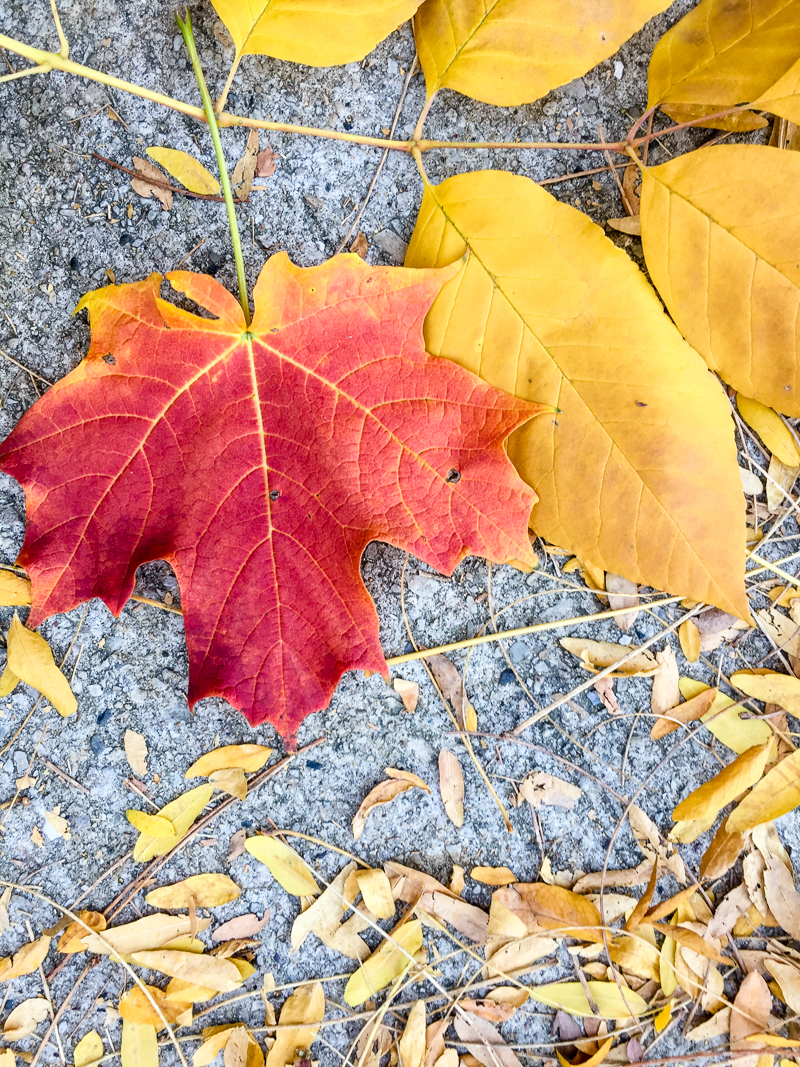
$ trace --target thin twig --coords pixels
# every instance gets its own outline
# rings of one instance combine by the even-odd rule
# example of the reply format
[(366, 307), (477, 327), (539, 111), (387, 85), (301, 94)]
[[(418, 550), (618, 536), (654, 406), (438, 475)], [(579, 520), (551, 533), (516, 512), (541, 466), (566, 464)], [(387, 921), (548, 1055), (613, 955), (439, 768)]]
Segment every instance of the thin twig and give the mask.
[(44, 756), (39, 756), (38, 759), (48, 767), (55, 774), (72, 787), (77, 789), (87, 795), (90, 795), (90, 791), (86, 786), (79, 782), (53, 762), (48, 758)]

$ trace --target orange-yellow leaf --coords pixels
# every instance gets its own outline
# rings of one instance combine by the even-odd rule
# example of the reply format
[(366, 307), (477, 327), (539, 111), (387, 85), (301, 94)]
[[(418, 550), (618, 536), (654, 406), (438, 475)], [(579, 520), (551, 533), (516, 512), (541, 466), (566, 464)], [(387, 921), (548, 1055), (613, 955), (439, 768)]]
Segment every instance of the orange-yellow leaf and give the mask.
[(418, 920), (411, 920), (392, 932), (393, 941), (384, 941), (379, 947), (353, 974), (348, 981), (344, 993), (344, 998), (349, 1007), (358, 1007), (400, 975), (410, 967), (414, 955), (422, 945), (422, 923)]
[(215, 771), (220, 770), (238, 768), (246, 772), (253, 772), (259, 770), (268, 760), (273, 750), (269, 747), (257, 744), (244, 744), (223, 746), (215, 749), (199, 757), (189, 768), (185, 773), (185, 779), (201, 776), (207, 777)]
[(690, 793), (673, 811), (674, 821), (714, 819), (720, 810), (761, 779), (768, 758), (770, 742), (763, 744), (749, 749), (739, 756), (709, 781)]
[(22, 946), (13, 956), (13, 958), (0, 960), (0, 981), (6, 981), (32, 973), (36, 971), (47, 955), (51, 940), (49, 936), (44, 935), (38, 939)]
[(784, 759), (769, 771), (764, 777), (739, 804), (727, 819), (726, 827), (729, 832), (743, 832), (763, 823), (771, 821), (789, 812), (800, 804), (800, 751), (796, 751)]

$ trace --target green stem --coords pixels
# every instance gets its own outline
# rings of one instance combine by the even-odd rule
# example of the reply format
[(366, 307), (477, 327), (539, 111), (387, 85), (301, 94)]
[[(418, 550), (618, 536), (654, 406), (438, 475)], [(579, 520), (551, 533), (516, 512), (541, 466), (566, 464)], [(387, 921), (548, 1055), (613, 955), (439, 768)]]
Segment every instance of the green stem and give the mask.
[(190, 12), (187, 7), (184, 21), (176, 12), (176, 19), (188, 50), (201, 96), (207, 122), (210, 130), (219, 170), (222, 189), (226, 207), (236, 267), (240, 301), (246, 325), (250, 325), (251, 319), (243, 256), (233, 194), (228, 174), (219, 130), (212, 100), (206, 84), (193, 36)]

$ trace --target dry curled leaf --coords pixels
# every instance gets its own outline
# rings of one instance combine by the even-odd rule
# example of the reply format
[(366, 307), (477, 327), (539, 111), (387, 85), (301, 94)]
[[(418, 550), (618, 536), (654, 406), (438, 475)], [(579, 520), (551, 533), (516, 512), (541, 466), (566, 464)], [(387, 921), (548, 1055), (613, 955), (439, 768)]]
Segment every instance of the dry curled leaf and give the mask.
[(632, 657), (625, 663), (621, 664), (616, 674), (620, 676), (652, 676), (657, 672), (660, 666), (655, 653), (648, 650), (640, 651), (635, 648), (604, 641), (597, 641), (586, 638), (562, 638), (559, 643), (568, 651), (579, 658), (583, 667), (595, 673), (600, 669), (610, 667), (627, 656)]
[(407, 712), (412, 713), (415, 711), (419, 697), (419, 687), (418, 683), (395, 677), (393, 680), (393, 687), (400, 697)]
[[(772, 998), (764, 978), (756, 971), (750, 971), (745, 977), (734, 998), (730, 1021), (730, 1045), (732, 1050), (739, 1051), (748, 1048), (746, 1038), (750, 1035), (762, 1032), (768, 1028), (772, 1004)], [(736, 1057), (743, 1067), (756, 1067), (758, 1055), (751, 1057)]]
[(217, 788), (229, 795), (242, 801), (246, 799), (248, 786), (244, 773), (239, 767), (229, 769), (212, 771), (208, 780)]
[(459, 1040), (475, 1058), (478, 1062), (486, 1067), (523, 1067), (513, 1050), (509, 1048), (497, 1029), (492, 1023), (473, 1012), (468, 1011), (463, 1014), (459, 1013), (455, 1019), (454, 1024)]
[(70, 954), (85, 951), (86, 945), (83, 939), (92, 932), (103, 932), (106, 928), (107, 922), (105, 917), (102, 913), (83, 909), (79, 914), (80, 921), (71, 921), (66, 927), (57, 944), (57, 951), (66, 954)]
[(448, 750), (442, 749), (439, 754), (439, 781), (440, 791), (445, 810), (451, 822), (458, 827), (462, 827), (464, 820), (463, 800), (464, 796), (464, 782), (460, 764), (455, 754)]
[(251, 129), (249, 133), (248, 138), (243, 156), (237, 162), (230, 178), (234, 193), (240, 200), (248, 200), (256, 170), (256, 165), (259, 148), (259, 133), (257, 129)]
[(578, 787), (546, 772), (537, 771), (527, 774), (519, 786), (519, 796), (529, 802), (532, 808), (538, 808), (542, 806), (553, 806), (562, 807), (570, 810), (574, 809), (582, 794), (582, 790)]
[(658, 740), (678, 729), (681, 724), (685, 724), (702, 718), (711, 710), (719, 690), (715, 687), (704, 690), (685, 702), (677, 704), (661, 713), (663, 717), (658, 718), (651, 729), (650, 735), (652, 739)]
[(137, 176), (131, 180), (131, 188), (142, 197), (147, 199), (154, 197), (161, 203), (162, 209), (167, 211), (171, 210), (173, 203), (173, 192), (164, 186), (168, 184), (162, 171), (142, 157), (133, 156), (133, 161)]
[(360, 806), (354, 817), (352, 825), (352, 831), (354, 839), (358, 840), (363, 832), (368, 815), (377, 807), (391, 802), (399, 796), (411, 789), (416, 787), (416, 783), (400, 778), (391, 778), (381, 782), (371, 790)]
[(34, 1032), (38, 1023), (47, 1018), (51, 1011), (49, 1000), (39, 997), (25, 999), (12, 1010), (4, 1022), (3, 1027), (3, 1036), (6, 1041), (13, 1042), (21, 1040)]

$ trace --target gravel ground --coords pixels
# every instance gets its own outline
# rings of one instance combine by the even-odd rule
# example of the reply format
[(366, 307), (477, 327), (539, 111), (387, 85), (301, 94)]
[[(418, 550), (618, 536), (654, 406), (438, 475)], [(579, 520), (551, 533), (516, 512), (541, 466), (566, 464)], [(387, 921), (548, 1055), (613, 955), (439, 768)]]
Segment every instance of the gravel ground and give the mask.
[[(675, 802), (720, 767), (712, 748), (687, 743), (662, 765), (672, 741), (651, 742), (646, 720), (631, 717), (649, 706), (649, 681), (638, 679), (616, 683), (623, 716), (610, 717), (593, 692), (577, 696), (525, 735), (538, 749), (481, 739), (475, 750), (511, 815), (511, 834), (462, 746), (450, 735), (451, 721), (419, 662), (397, 671), (420, 684), (420, 704), (412, 717), (380, 677), (345, 676), (328, 710), (306, 719), (298, 743), (325, 739), (249, 799), (231, 807), (158, 878), (163, 883), (200, 871), (228, 870), (245, 892), (214, 917), (271, 909), (256, 963), (282, 983), (341, 972), (344, 959), (309, 941), (298, 955), (288, 953), (288, 931), (298, 907), (249, 856), (225, 860), (232, 833), (276, 825), (303, 831), (375, 863), (394, 858), (448, 880), (454, 865), (507, 864), (522, 881), (536, 878), (543, 860), (529, 807), (513, 807), (514, 784), (534, 768), (562, 775), (584, 789), (573, 813), (545, 807), (539, 814), (546, 855), (554, 871), (599, 871), (626, 799), (640, 791), (638, 802), (665, 831)], [(77, 365), (89, 344), (86, 315), (70, 316), (82, 293), (106, 283), (109, 270), (120, 283), (183, 265), (212, 274), (234, 291), (235, 277), (223, 205), (176, 197), (170, 213), (131, 192), (129, 177), (90, 157), (96, 151), (126, 166), (152, 144), (183, 148), (215, 169), (210, 139), (194, 121), (123, 93), (56, 73), (0, 86), (0, 307), (0, 398), (0, 435), (6, 435), (42, 389)], [(41, 630), (73, 676), (80, 712), (66, 721), (40, 705), (18, 737), (16, 732), (36, 697), (22, 685), (0, 707), (0, 802), (10, 798), (30, 763), (37, 783), (6, 820), (0, 845), (1, 877), (38, 886), (65, 906), (85, 894), (85, 905), (102, 909), (140, 868), (128, 859), (95, 884), (134, 843), (125, 808), (147, 806), (123, 785), (130, 773), (122, 745), (126, 729), (140, 731), (149, 743), (147, 794), (159, 807), (182, 791), (188, 763), (215, 745), (257, 740), (284, 752), (271, 727), (254, 730), (221, 700), (206, 700), (190, 715), (186, 703), (187, 663), (181, 616), (130, 602), (117, 620), (97, 601), (45, 623)], [(586, 615), (604, 606), (576, 580), (566, 589), (551, 561), (531, 576), (468, 558), (449, 581), (409, 559), (404, 577), (408, 632), (401, 611), (404, 555), (375, 543), (366, 552), (362, 573), (377, 605), (386, 655), (402, 654), (411, 639), (427, 647), (475, 635), (502, 607), (501, 628)], [(277, 171), (240, 211), (248, 278), (252, 286), (266, 255), (283, 248), (301, 266), (322, 262), (338, 249), (380, 159), (374, 148), (261, 132), (279, 157)], [(446, 90), (435, 104), (425, 130), (430, 138), (596, 138), (599, 122), (609, 140), (622, 136), (644, 107), (648, 56), (660, 34), (693, 4), (679, 0), (609, 60), (530, 107), (490, 108)], [(373, 134), (389, 126), (415, 49), (410, 27), (404, 25), (360, 64), (318, 71), (256, 57), (245, 59), (230, 93), (228, 109), (277, 120)], [(60, 9), (74, 59), (196, 104), (199, 99), (169, 4), (72, 0)], [(557, 642), (561, 630), (456, 654), (482, 731), (500, 734), (587, 677)], [(359, 227), (369, 242), (369, 263), (401, 263), (422, 190), (412, 160), (397, 152), (388, 159)], [(432, 153), (426, 162), (432, 180), (479, 166), (505, 168), (540, 179), (603, 164), (596, 154), (452, 152)], [(97, 968), (77, 992), (59, 1027), (64, 1046), (94, 1026), (119, 1048), (119, 1024), (105, 1006), (114, 1003), (125, 977), (108, 966)], [(415, 791), (372, 815), (357, 846), (349, 830), (354, 812), (388, 765), (413, 770), (431, 786), (431, 795)], [(550, 190), (601, 223), (624, 212), (612, 177), (602, 174), (555, 185)], [(43, 0), (0, 0), (2, 32), (46, 48), (56, 44), (50, 13)], [(193, 11), (198, 47), (212, 90), (221, 87), (232, 55), (209, 4)], [(458, 754), (466, 779), (466, 821), (460, 830), (447, 820), (437, 789), (437, 757), (442, 746)], [(0, 562), (14, 562), (24, 531), (24, 494), (9, 478), (0, 475)], [(51, 907), (17, 893), (4, 953), (26, 940), (24, 919), (38, 932), (58, 917)], [(139, 573), (138, 593), (181, 603), (170, 567), (154, 562)], [(546, 1039), (550, 1027), (538, 1010), (523, 1010), (503, 1031), (515, 1043)], [(425, 98), (422, 75), (412, 77), (397, 133), (409, 137)], [(318, 1056), (333, 1065), (355, 1030), (352, 1024), (326, 1032)], [(640, 618), (630, 636), (637, 643), (678, 617), (669, 608)], [(617, 837), (609, 863), (614, 869), (642, 859), (626, 827)], [(341, 867), (342, 858), (310, 843), (303, 852), (327, 880)], [(263, 1006), (255, 999), (218, 1018), (263, 1022)], [(80, 964), (65, 967), (51, 986), (57, 1004), (70, 989)], [(36, 976), (13, 984), (6, 1008), (41, 989)], [(586, 623), (571, 632), (618, 641), (616, 625)], [(222, 134), (231, 167), (244, 150), (245, 131)], [(69, 840), (53, 834), (43, 816), (57, 809), (70, 825)], [(754, 663), (769, 650), (755, 634), (738, 651)], [(686, 664), (673, 637), (682, 673), (709, 680), (710, 668)], [(467, 878), (466, 898), (487, 905), (490, 892)], [(611, 234), (641, 263), (640, 240)], [(709, 658), (725, 670), (737, 653), (723, 648)], [(682, 852), (695, 867), (709, 836)], [(791, 846), (797, 823), (787, 817), (780, 832)], [(685, 1047), (665, 1040), (655, 1055)], [(80, 789), (53, 771), (53, 763), (81, 785)], [(140, 897), (125, 918), (147, 909)], [(3, 633), (13, 612), (0, 610)], [(51, 1043), (44, 1061), (59, 1058)], [(33, 1037), (17, 1048), (36, 1049)]]

